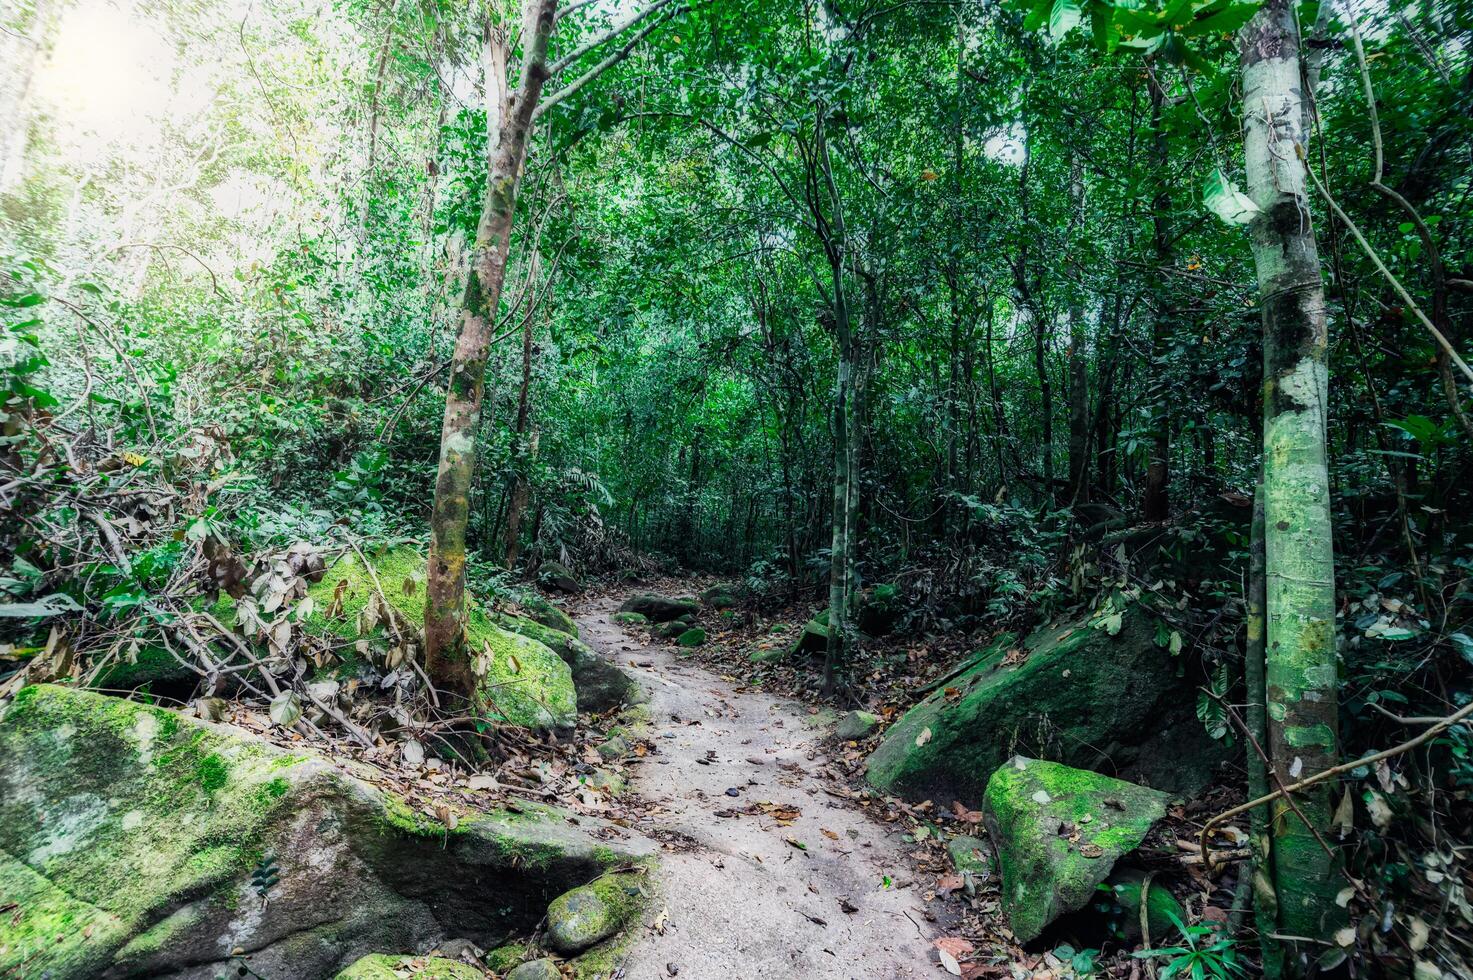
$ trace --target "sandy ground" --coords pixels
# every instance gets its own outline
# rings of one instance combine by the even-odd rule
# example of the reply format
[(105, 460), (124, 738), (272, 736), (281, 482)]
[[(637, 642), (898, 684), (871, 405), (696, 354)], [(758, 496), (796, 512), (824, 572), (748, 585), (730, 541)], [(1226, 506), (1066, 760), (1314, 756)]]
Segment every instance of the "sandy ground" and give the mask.
[[(903, 888), (911, 877), (902, 840), (842, 797), (826, 791), (838, 788), (819, 772), (824, 759), (824, 735), (802, 705), (757, 693), (740, 693), (726, 680), (611, 623), (618, 599), (602, 599), (588, 605), (577, 619), (584, 639), (639, 680), (648, 689), (656, 752), (632, 766), (630, 786), (650, 810), (640, 829), (687, 845), (663, 855), (655, 911), (665, 906), (664, 934), (652, 931), (635, 944), (622, 973), (629, 980), (763, 980), (767, 978), (825, 978), (863, 980), (945, 976), (929, 954), (935, 928), (922, 915), (919, 883)], [(777, 811), (722, 817), (721, 811), (745, 810), (755, 804)], [(784, 807), (802, 811), (788, 826), (778, 823)]]

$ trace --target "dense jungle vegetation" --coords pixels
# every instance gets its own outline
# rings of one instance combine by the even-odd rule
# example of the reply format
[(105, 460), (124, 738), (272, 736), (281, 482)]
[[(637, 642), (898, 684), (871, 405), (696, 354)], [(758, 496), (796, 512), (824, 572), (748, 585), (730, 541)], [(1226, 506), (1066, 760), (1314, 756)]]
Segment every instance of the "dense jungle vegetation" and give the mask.
[[(1449, 0), (564, 0), (6, 0), (0, 18), (0, 694), (43, 682), (104, 691), (218, 720), (256, 710), (271, 738), (420, 767), (433, 734), (449, 772), (534, 758), (613, 735), (598, 724), (572, 652), (577, 708), (517, 686), (538, 655), (501, 644), (514, 611), (542, 654), (566, 619), (548, 597), (705, 594), (704, 604), (625, 606), (720, 674), (875, 723), (840, 740), (867, 802), (934, 844), (939, 820), (999, 829), (994, 789), (1013, 751), (1164, 789), (1188, 872), (1136, 884), (1138, 908), (1164, 886), (1184, 900), (1166, 926), (1031, 937), (1009, 891), (1022, 873), (998, 843), (1000, 877), (968, 872), (935, 967), (963, 976), (1473, 976), (1473, 727), (1473, 78), (1473, 2)], [(1041, 670), (1060, 656), (1051, 682), (972, 708), (978, 669)], [(22, 977), (36, 954), (0, 925), (0, 965)], [(0, 912), (27, 905), (0, 873)], [(1146, 673), (1154, 701), (1126, 715)], [(1016, 708), (1006, 739), (984, 727)], [(84, 821), (60, 802), (47, 819)]]

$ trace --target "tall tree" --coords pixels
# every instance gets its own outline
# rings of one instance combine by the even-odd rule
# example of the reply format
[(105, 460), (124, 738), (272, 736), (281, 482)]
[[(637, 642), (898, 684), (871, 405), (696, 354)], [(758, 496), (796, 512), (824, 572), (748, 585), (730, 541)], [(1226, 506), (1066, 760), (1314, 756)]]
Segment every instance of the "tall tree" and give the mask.
[[(555, 0), (524, 0), (521, 19), (519, 76), (515, 90), (511, 87), (511, 45), (502, 26), (487, 21), (483, 49), (489, 160), (486, 194), (464, 289), (460, 325), (450, 366), (432, 518), (425, 615), (426, 665), (432, 681), (451, 692), (472, 698), (476, 685), (475, 658), (480, 653), (464, 649), (466, 531), (469, 519), (469, 493), (475, 469), (485, 371), (506, 274), (516, 201), (535, 116), (580, 90), (605, 70), (628, 57), (635, 45), (672, 14), (652, 19), (652, 15), (668, 7), (672, 0), (656, 0), (637, 14), (549, 65), (548, 50), (559, 18)], [(619, 48), (543, 101), (545, 83), (592, 51), (645, 20), (651, 21)], [(585, 6), (575, 2), (568, 11)]]
[[(1274, 773), (1282, 780), (1303, 779), (1335, 765), (1338, 753), (1335, 596), (1326, 441), (1328, 390), (1326, 305), (1309, 201), (1305, 156), (1309, 130), (1300, 59), (1301, 40), (1294, 6), (1286, 0), (1266, 0), (1239, 36), (1247, 191), (1256, 208), (1249, 224), (1264, 335), (1264, 414), (1263, 447), (1265, 590), (1265, 682), (1269, 750)], [(1290, 940), (1288, 969), (1305, 974), (1319, 941), (1329, 940), (1343, 916), (1336, 904), (1335, 858), (1324, 840), (1331, 821), (1331, 787), (1326, 782), (1273, 806), (1271, 851), (1279, 933), (1308, 941)]]

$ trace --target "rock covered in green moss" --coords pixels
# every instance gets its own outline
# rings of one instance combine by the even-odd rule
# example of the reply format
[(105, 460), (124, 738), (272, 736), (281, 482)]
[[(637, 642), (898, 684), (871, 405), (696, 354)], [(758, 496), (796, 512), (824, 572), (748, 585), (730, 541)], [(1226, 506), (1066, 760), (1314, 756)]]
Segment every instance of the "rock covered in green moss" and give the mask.
[(640, 613), (632, 612), (616, 612), (611, 618), (613, 622), (622, 625), (646, 625), (649, 621), (647, 617)]
[(580, 711), (603, 712), (623, 704), (640, 703), (644, 698), (644, 692), (635, 680), (599, 655), (592, 647), (577, 638), (519, 616), (498, 615), (495, 623), (505, 629), (540, 643), (554, 651), (570, 668)]
[[(484, 666), (480, 689), (492, 719), (540, 729), (569, 728), (574, 724), (578, 707), (571, 669), (557, 654), (542, 644), (496, 626), (476, 599), (466, 596), (466, 630), (468, 647)], [(386, 601), (417, 631), (424, 626), (425, 558), (412, 548), (398, 548), (371, 557), (372, 573), (353, 552), (345, 553), (308, 592), (314, 609), (304, 625), (307, 631), (348, 641), (359, 640), (359, 620), (379, 586)], [(371, 635), (382, 636), (381, 625)]]
[(569, 594), (575, 594), (581, 591), (582, 587), (581, 583), (571, 570), (561, 563), (553, 561), (545, 561), (538, 566), (537, 575), (538, 581), (545, 586)]
[(554, 604), (537, 596), (520, 603), (528, 618), (543, 625), (567, 634), (576, 638), (580, 635), (578, 627), (569, 615)]
[(650, 593), (641, 593), (630, 596), (620, 607), (619, 612), (634, 612), (645, 616), (649, 621), (657, 623), (667, 622), (685, 616), (693, 616), (699, 612), (699, 606), (693, 601), (682, 599), (674, 599)]
[(574, 955), (612, 936), (636, 915), (642, 903), (643, 893), (636, 875), (610, 874), (561, 895), (550, 904), (547, 911), (547, 936), (550, 947), (563, 955)]
[(543, 958), (522, 963), (509, 972), (505, 980), (562, 980), (562, 974), (553, 960), (549, 958)]
[(795, 655), (800, 653), (813, 654), (820, 654), (826, 652), (829, 636), (829, 628), (827, 624), (827, 613), (825, 612), (806, 623), (798, 636), (788, 651), (789, 655)]
[(776, 662), (785, 658), (788, 652), (787, 648), (759, 648), (748, 653), (748, 661), (757, 664), (763, 664)]
[(93, 686), (99, 689), (133, 689), (152, 684), (174, 684), (198, 681), (199, 675), (168, 650), (161, 647), (148, 646), (141, 648), (132, 654), (122, 653), (100, 672)]
[(335, 980), (401, 980), (406, 977), (411, 977), (415, 980), (484, 980), (484, 973), (476, 967), (454, 960), (436, 957), (397, 956), (385, 954), (371, 954), (361, 958), (336, 976)]
[(995, 771), (987, 783), (982, 812), (998, 859), (1003, 907), (1015, 936), (1024, 943), (1033, 940), (1059, 916), (1080, 909), (1090, 902), (1120, 857), (1139, 846), (1155, 822), (1165, 815), (1167, 794), (1117, 779), (1055, 763), (1016, 756)]
[(676, 638), (677, 642), (680, 646), (690, 648), (701, 646), (707, 641), (707, 635), (705, 630), (698, 627), (685, 630)]
[(730, 608), (739, 604), (742, 586), (731, 583), (716, 583), (700, 592), (699, 597), (702, 603), (714, 609), (720, 610)]
[(1228, 751), (1209, 737), (1195, 715), (1196, 693), (1193, 679), (1181, 676), (1184, 665), (1156, 640), (1155, 621), (1134, 604), (1116, 614), (1088, 616), (1064, 625), (1038, 630), (1017, 648), (1009, 635), (998, 639), (974, 665), (912, 708), (890, 728), (868, 763), (868, 782), (883, 792), (942, 801), (979, 796), (987, 776), (1016, 751), (1077, 766), (1106, 768), (1156, 788), (1176, 792), (1200, 788)]
[(846, 741), (862, 740), (869, 737), (880, 725), (881, 719), (876, 715), (870, 712), (856, 710), (848, 712), (841, 717), (835, 728), (835, 735), (840, 739)]
[(515, 942), (502, 945), (485, 953), (481, 958), (488, 968), (497, 973), (504, 973), (509, 971), (526, 959), (529, 949), (528, 944), (521, 942)]
[[(20, 690), (0, 720), (0, 895), (16, 907), (0, 919), (0, 975), (49, 977), (58, 980), (119, 976), (209, 977), (234, 972), (230, 951), (242, 948), (252, 969), (260, 976), (329, 977), (361, 956), (386, 949), (421, 949), (448, 936), (484, 943), (533, 926), (547, 900), (609, 869), (654, 854), (653, 844), (587, 817), (576, 828), (557, 810), (525, 803), (520, 812), (465, 813), (453, 829), (308, 753), (290, 753), (248, 733), (120, 699), (50, 685)], [(446, 895), (479, 896), (476, 901), (442, 902)], [(625, 842), (615, 849), (592, 832)]]

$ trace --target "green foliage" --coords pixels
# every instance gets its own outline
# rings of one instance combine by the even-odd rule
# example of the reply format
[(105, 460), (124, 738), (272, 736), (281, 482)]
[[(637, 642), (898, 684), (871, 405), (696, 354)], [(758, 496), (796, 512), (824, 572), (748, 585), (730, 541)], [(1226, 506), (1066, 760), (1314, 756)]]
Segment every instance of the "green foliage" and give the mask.
[(1202, 925), (1187, 925), (1173, 914), (1172, 919), (1179, 932), (1179, 941), (1176, 945), (1164, 946), (1138, 951), (1132, 955), (1138, 959), (1160, 959), (1165, 960), (1158, 973), (1160, 980), (1171, 980), (1179, 976), (1200, 980), (1226, 980), (1246, 974), (1244, 965), (1240, 963), (1235, 941), (1232, 936), (1214, 927)]

